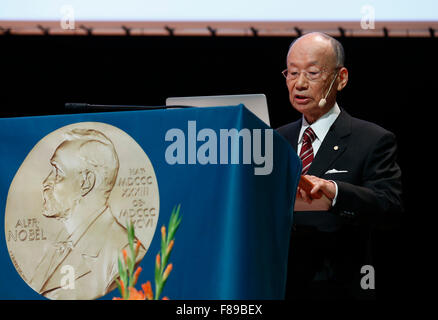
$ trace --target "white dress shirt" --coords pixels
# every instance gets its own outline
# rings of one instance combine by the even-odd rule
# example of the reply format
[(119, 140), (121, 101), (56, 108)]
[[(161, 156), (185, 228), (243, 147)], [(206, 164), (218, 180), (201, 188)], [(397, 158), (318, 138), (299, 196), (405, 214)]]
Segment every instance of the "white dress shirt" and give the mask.
[[(303, 142), (303, 135), (305, 130), (310, 126), (313, 130), (316, 136), (315, 140), (312, 143), (313, 152), (315, 157), (322, 143), (330, 128), (335, 121), (339, 115), (341, 111), (336, 101), (334, 106), (325, 114), (316, 121), (310, 125), (307, 121), (303, 114), (302, 121), (302, 125), (299, 136), (298, 141), (297, 152), (299, 156)], [(336, 191), (335, 196), (332, 202), (332, 206), (335, 205), (338, 193), (338, 186), (334, 181), (330, 180), (335, 184)]]

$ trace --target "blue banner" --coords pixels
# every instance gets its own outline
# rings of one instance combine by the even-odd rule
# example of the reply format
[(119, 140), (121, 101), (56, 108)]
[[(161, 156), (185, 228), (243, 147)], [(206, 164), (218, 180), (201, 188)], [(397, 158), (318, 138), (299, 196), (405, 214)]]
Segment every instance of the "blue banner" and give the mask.
[[(62, 232), (71, 235), (65, 247), (56, 249), (57, 253), (76, 249), (84, 238), (82, 234), (96, 232), (92, 227), (82, 230), (69, 232), (68, 213), (51, 220), (51, 198), (45, 194), (63, 173), (60, 162), (77, 158), (94, 168), (99, 159), (108, 158), (105, 139), (113, 140), (119, 163), (119, 174), (110, 179), (122, 198), (131, 201), (129, 205), (143, 208), (142, 214), (150, 220), (137, 220), (137, 228), (150, 228), (150, 238), (136, 233), (136, 237), (144, 244), (146, 253), (140, 263), (142, 269), (137, 287), (149, 280), (154, 284), (154, 268), (161, 244), (161, 226), (167, 226), (173, 207), (180, 205), (181, 224), (175, 235), (175, 242), (169, 261), (173, 266), (162, 295), (174, 299), (284, 299), (289, 240), (295, 196), (301, 164), (295, 152), (286, 141), (242, 105), (226, 107), (133, 111), (0, 119), (0, 149), (2, 159), (0, 169), (0, 209), (2, 213), (0, 245), (0, 299), (46, 299), (35, 288), (46, 289), (48, 298), (56, 290), (48, 285), (52, 280), (39, 276), (40, 270), (57, 270), (47, 262), (55, 255), (48, 248), (37, 257), (22, 251), (40, 246), (54, 237), (63, 238)], [(94, 193), (100, 176), (84, 168), (77, 174), (83, 181), (79, 192), (83, 198)], [(93, 240), (96, 247), (100, 242), (104, 249), (111, 242), (117, 247), (116, 230), (121, 226), (109, 223), (97, 230), (109, 230)], [(141, 168), (135, 169), (135, 159), (143, 149), (155, 175), (142, 175)], [(82, 254), (92, 263), (107, 250), (86, 245)], [(156, 207), (153, 211), (142, 199), (155, 190), (140, 187), (153, 183), (157, 188)], [(121, 220), (131, 216), (129, 209), (112, 205), (112, 214)], [(71, 125), (71, 138), (57, 142), (56, 131)], [(50, 220), (64, 231), (56, 234), (40, 226)], [(84, 216), (92, 224), (103, 216), (102, 211), (92, 211), (93, 201), (82, 207), (99, 214), (99, 218)], [(95, 279), (114, 272), (114, 268), (106, 267), (95, 275)], [(97, 298), (108, 299), (121, 296), (116, 289)], [(90, 276), (92, 268), (79, 276), (76, 290), (80, 288), (80, 279)], [(94, 134), (94, 144), (85, 144), (80, 140)], [(121, 177), (121, 170), (131, 161), (128, 172)], [(106, 126), (115, 128), (115, 133), (105, 134)], [(60, 206), (67, 205), (67, 194), (61, 201)], [(55, 147), (46, 150), (45, 141)], [(89, 130), (78, 129), (83, 122)], [(47, 156), (39, 161), (36, 153)], [(114, 204), (120, 203), (116, 198), (111, 198)], [(42, 173), (47, 167), (55, 170)], [(112, 174), (105, 171), (105, 179)], [(31, 214), (32, 208), (39, 211)]]

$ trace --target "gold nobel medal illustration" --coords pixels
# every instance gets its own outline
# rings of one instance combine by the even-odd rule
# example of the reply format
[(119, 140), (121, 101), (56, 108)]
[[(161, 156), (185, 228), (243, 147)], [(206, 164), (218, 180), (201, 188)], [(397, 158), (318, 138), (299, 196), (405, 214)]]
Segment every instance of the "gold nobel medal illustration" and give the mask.
[(155, 232), (159, 214), (159, 189), (154, 169), (147, 155), (135, 140), (125, 132), (111, 125), (95, 122), (82, 122), (63, 127), (47, 135), (37, 143), (24, 160), (11, 183), (7, 200), (5, 216), (5, 233), (8, 250), (13, 264), (22, 278), (32, 289), (50, 299), (96, 299), (116, 288), (115, 280), (118, 275), (118, 258), (121, 251), (128, 246), (126, 223), (129, 219), (134, 224), (136, 241), (141, 242), (137, 263), (141, 261), (149, 247)]

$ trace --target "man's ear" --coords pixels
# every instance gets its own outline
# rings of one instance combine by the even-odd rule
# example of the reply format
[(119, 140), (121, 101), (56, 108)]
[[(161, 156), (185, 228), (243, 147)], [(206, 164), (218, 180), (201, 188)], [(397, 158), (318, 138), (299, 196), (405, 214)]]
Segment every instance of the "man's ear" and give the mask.
[(337, 86), (337, 91), (341, 91), (346, 85), (348, 81), (348, 72), (347, 68), (343, 67), (342, 67), (339, 72), (339, 76), (338, 74), (339, 80)]
[(81, 193), (82, 198), (83, 197), (87, 195), (94, 187), (95, 183), (95, 179), (96, 179), (95, 175), (92, 171), (86, 170), (82, 173)]

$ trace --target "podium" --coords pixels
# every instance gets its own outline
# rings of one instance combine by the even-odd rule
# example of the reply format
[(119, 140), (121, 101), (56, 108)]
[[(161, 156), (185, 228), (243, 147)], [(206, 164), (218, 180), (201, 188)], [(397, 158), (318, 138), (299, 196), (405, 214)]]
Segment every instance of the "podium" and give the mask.
[[(179, 204), (182, 222), (175, 236), (175, 242), (169, 262), (174, 265), (162, 294), (172, 300), (185, 299), (283, 299), (285, 292), (289, 239), (296, 191), (301, 171), (301, 162), (286, 140), (266, 125), (243, 106), (244, 105), (223, 107), (133, 111), (11, 118), (0, 119), (0, 147), (2, 158), (0, 169), (0, 209), (2, 213), (0, 247), (0, 299), (46, 299), (28, 284), (30, 279), (25, 272), (33, 272), (38, 262), (30, 258), (18, 260), (19, 251), (43, 245), (43, 241), (49, 241), (49, 234), (34, 236), (32, 240), (21, 231), (29, 221), (27, 214), (37, 217), (41, 224), (47, 219), (39, 212), (44, 205), (43, 195), (19, 193), (35, 184), (32, 190), (42, 189), (43, 179), (33, 177), (45, 168), (51, 168), (49, 161), (54, 150), (45, 150), (38, 143), (60, 128), (79, 123), (98, 123), (112, 126), (126, 133), (141, 147), (153, 166), (159, 191), (156, 226), (144, 257), (139, 264), (142, 268), (137, 287), (149, 280), (153, 283), (156, 254), (160, 251), (161, 227), (167, 225), (173, 208)], [(36, 152), (46, 156), (36, 168), (24, 168), (32, 165), (31, 158), (25, 162), (26, 157)], [(28, 200), (36, 204), (15, 212), (12, 206), (12, 192), (18, 200), (17, 208), (25, 207)], [(116, 288), (99, 299), (110, 299), (121, 296)], [(120, 168), (131, 156), (119, 151)], [(145, 183), (147, 177), (133, 176), (131, 183)], [(22, 172), (22, 184), (18, 185), (18, 172)], [(113, 215), (122, 215), (121, 211), (113, 208)], [(273, 153), (270, 161), (266, 151)], [(25, 279), (17, 272), (21, 268)], [(123, 182), (116, 180), (117, 187)], [(228, 143), (225, 149), (221, 143)], [(14, 222), (5, 225), (6, 220)]]

